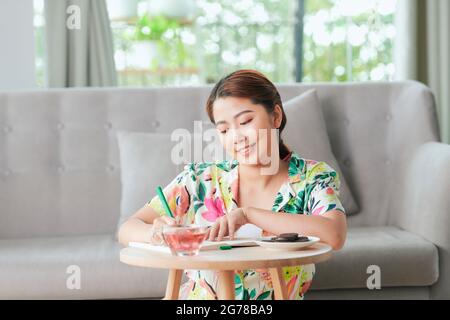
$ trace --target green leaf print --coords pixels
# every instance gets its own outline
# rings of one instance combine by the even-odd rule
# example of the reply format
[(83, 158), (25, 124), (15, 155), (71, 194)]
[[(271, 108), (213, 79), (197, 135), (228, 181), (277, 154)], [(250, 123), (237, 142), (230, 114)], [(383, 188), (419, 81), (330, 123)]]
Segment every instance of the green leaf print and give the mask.
[(277, 207), (283, 200), (283, 195), (280, 193), (278, 193), (274, 202), (274, 207)]
[(251, 300), (252, 299), (255, 297), (256, 293), (256, 289), (252, 289), (250, 293)]
[(286, 204), (285, 204), (283, 208), (284, 212), (289, 213), (296, 213), (296, 207), (288, 203)]
[(243, 296), (242, 300), (249, 300), (250, 298), (249, 294), (247, 289), (244, 289)]
[(290, 176), (292, 176), (302, 172), (305, 166), (305, 161), (296, 157), (293, 157), (290, 162), (289, 165), (288, 172)]
[(196, 213), (201, 206), (203, 206), (203, 202), (195, 202), (194, 207), (194, 212)]
[(205, 196), (206, 192), (206, 188), (203, 182), (201, 181), (200, 180), (198, 187), (198, 196), (201, 201), (204, 201)]
[(241, 284), (240, 286), (236, 287), (235, 290), (235, 295), (236, 297), (240, 295), (242, 293), (243, 287)]
[(242, 284), (242, 282), (240, 276), (237, 274), (235, 274), (234, 280), (235, 284)]
[(256, 299), (257, 300), (265, 300), (271, 293), (271, 291), (266, 291), (264, 292), (259, 295), (258, 296)]
[(210, 164), (212, 163), (205, 162), (203, 163), (199, 163), (198, 166), (197, 175), (201, 175), (205, 170), (207, 168), (212, 165)]

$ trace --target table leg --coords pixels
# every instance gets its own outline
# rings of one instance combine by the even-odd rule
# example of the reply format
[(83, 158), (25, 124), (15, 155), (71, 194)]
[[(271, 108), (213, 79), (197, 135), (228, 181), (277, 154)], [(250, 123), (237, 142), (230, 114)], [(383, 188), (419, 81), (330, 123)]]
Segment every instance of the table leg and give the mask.
[(169, 274), (164, 300), (177, 300), (179, 296), (179, 293), (183, 270), (177, 269), (170, 269)]
[(269, 268), (270, 275), (271, 277), (274, 290), (274, 295), (275, 300), (286, 300), (287, 298), (287, 294), (286, 285), (284, 280), (282, 268), (281, 267), (278, 267), (274, 268)]
[(234, 274), (234, 270), (222, 270), (218, 272), (217, 298), (220, 300), (234, 300), (235, 298), (235, 291)]

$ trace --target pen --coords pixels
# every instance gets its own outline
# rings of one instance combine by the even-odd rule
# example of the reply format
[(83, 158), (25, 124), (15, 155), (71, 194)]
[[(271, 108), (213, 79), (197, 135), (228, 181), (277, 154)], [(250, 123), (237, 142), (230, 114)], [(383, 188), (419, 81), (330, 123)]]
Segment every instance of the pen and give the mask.
[(156, 189), (157, 195), (158, 195), (165, 210), (167, 216), (174, 218), (174, 217), (171, 211), (166, 199), (164, 195), (161, 187), (159, 185)]
[(251, 247), (253, 247), (256, 245), (240, 245), (242, 246), (236, 245), (222, 245), (224, 246), (219, 246), (219, 249), (222, 250), (229, 250), (233, 248)]

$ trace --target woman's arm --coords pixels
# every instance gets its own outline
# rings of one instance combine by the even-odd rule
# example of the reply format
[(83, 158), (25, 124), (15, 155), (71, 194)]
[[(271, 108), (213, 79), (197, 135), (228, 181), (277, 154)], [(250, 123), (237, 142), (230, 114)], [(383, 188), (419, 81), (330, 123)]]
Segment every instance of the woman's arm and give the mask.
[(277, 234), (291, 232), (319, 237), (324, 242), (330, 245), (334, 250), (338, 250), (342, 248), (345, 242), (346, 236), (346, 217), (344, 213), (338, 210), (331, 210), (321, 215), (315, 215), (293, 214), (281, 212), (275, 212), (252, 207), (247, 207), (243, 209), (249, 223), (253, 224), (272, 234)]
[(121, 244), (128, 247), (128, 243), (133, 241), (140, 242), (151, 242), (151, 239), (153, 224), (159, 223), (160, 224), (173, 224), (175, 220), (167, 216), (161, 216), (152, 208), (146, 205), (134, 214), (126, 221), (120, 226), (118, 234), (118, 239)]

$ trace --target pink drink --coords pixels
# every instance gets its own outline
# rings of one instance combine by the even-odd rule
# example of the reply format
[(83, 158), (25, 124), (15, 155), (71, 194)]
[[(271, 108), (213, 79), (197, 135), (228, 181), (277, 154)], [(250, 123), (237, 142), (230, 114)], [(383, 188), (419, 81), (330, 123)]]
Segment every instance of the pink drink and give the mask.
[(168, 228), (163, 231), (163, 236), (166, 243), (177, 255), (186, 256), (190, 256), (197, 255), (199, 251), (200, 246), (205, 239), (207, 233), (208, 227), (190, 226), (180, 227), (174, 227)]

